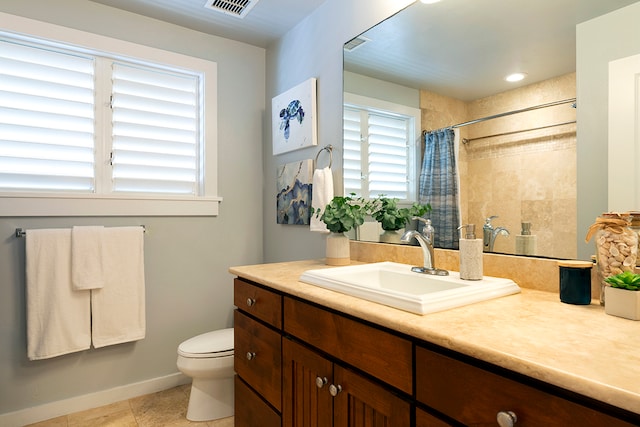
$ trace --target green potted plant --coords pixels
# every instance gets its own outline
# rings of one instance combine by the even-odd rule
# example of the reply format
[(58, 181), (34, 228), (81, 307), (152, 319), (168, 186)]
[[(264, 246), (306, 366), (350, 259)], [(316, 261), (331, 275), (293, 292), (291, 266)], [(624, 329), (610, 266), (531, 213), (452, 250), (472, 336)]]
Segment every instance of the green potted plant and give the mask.
[(327, 237), (326, 256), (326, 263), (329, 265), (348, 265), (350, 261), (349, 239), (345, 233), (358, 226), (363, 224), (365, 218), (369, 211), (369, 203), (360, 197), (356, 197), (352, 192), (349, 196), (336, 196), (326, 205), (324, 209), (317, 209), (313, 212), (327, 227), (330, 233)]
[(344, 233), (363, 223), (365, 218), (368, 213), (369, 205), (365, 200), (360, 197), (355, 197), (354, 192), (347, 196), (335, 196), (325, 208), (315, 210), (314, 213), (321, 221), (325, 223), (329, 231), (335, 233)]
[(609, 286), (605, 286), (605, 312), (608, 314), (633, 320), (640, 320), (640, 274), (636, 274), (630, 271), (626, 271), (604, 279)]
[(383, 195), (381, 195), (372, 201), (369, 208), (371, 212), (372, 217), (381, 224), (383, 232), (380, 238), (381, 242), (399, 243), (400, 239), (398, 230), (405, 228), (407, 224), (411, 221), (413, 217), (420, 217), (432, 211), (430, 204), (421, 204), (414, 202), (410, 207), (398, 207), (398, 198), (388, 198)]

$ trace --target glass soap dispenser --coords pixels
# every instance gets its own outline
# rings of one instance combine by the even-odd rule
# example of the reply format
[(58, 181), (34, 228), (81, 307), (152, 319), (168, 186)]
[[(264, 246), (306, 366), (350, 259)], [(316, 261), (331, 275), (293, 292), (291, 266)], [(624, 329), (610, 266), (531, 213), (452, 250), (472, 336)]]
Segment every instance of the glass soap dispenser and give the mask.
[(481, 280), (483, 277), (483, 239), (477, 239), (475, 233), (475, 224), (467, 224), (460, 227), (461, 233), (461, 237), (459, 241), (459, 258), (460, 264), (459, 268), (460, 274), (460, 278), (464, 280)]

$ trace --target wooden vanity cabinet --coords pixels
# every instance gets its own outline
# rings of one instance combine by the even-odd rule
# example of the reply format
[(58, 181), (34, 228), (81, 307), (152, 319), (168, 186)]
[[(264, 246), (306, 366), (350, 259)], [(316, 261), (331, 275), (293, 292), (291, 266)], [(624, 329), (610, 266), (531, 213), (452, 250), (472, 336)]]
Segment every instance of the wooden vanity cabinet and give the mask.
[(235, 427), (373, 427), (379, 425), (405, 427), (443, 427), (451, 425), (496, 426), (498, 413), (514, 413), (517, 418), (516, 426), (534, 426), (627, 427), (640, 425), (640, 416), (525, 378), (479, 361), (332, 310), (270, 289), (243, 279), (235, 279), (234, 297), (235, 343), (236, 396)]

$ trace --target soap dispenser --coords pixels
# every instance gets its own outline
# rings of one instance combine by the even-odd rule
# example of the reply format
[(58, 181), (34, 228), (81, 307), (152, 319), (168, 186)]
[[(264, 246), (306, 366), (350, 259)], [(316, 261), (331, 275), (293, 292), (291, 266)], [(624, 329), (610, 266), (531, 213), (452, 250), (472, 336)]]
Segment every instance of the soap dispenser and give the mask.
[(531, 234), (531, 222), (521, 222), (521, 234), (516, 236), (515, 245), (515, 251), (517, 255), (535, 255), (537, 248), (537, 243), (536, 236)]
[(459, 258), (460, 264), (459, 268), (460, 274), (460, 278), (466, 280), (481, 280), (483, 277), (483, 239), (477, 239), (475, 233), (475, 224), (467, 224), (460, 227), (461, 233), (461, 237), (459, 241)]

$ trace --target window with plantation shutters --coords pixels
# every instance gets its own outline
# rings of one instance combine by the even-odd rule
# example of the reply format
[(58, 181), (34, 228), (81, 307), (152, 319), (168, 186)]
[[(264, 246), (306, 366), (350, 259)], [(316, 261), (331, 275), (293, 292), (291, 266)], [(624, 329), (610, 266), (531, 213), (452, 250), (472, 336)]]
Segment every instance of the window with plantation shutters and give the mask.
[[(92, 35), (99, 45), (113, 45), (109, 53), (100, 52), (90, 47), (33, 37), (0, 32), (0, 200), (0, 216), (19, 215), (217, 215), (218, 206), (216, 168), (216, 113), (215, 87), (217, 68), (213, 62)], [(56, 33), (75, 36), (74, 31), (42, 23), (47, 27), (56, 28)]]
[(57, 191), (90, 192), (95, 190), (94, 167), (94, 62), (92, 58), (58, 50), (58, 51), (0, 39), (0, 189), (15, 191)]
[(402, 200), (415, 200), (416, 190), (415, 186), (416, 154), (416, 112), (411, 110), (412, 115), (407, 114), (407, 108), (384, 103), (385, 109), (372, 105), (377, 101), (345, 94), (345, 100), (357, 101), (359, 104), (352, 102), (344, 104), (343, 129), (343, 168), (344, 194), (352, 193), (370, 199), (382, 194)]
[(111, 157), (113, 192), (124, 192), (184, 194), (198, 194), (199, 154), (200, 147), (199, 102), (199, 80), (197, 76), (181, 75), (120, 63), (113, 63), (111, 104), (112, 114), (112, 144)]

